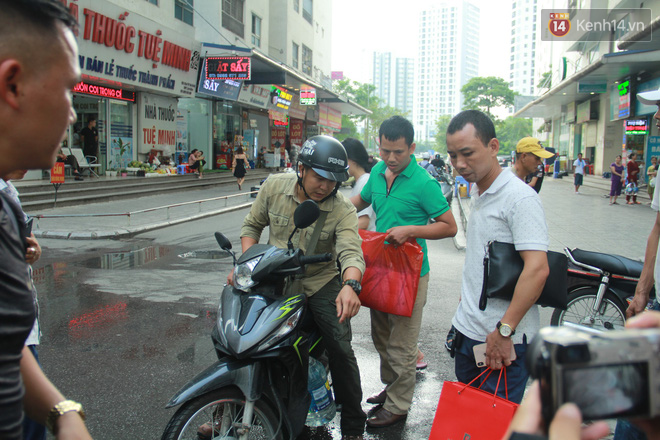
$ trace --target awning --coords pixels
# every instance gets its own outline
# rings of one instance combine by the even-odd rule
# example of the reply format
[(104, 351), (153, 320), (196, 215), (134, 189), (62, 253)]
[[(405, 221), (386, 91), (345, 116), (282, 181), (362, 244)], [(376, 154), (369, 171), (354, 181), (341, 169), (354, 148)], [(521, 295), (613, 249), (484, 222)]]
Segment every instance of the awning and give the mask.
[(606, 54), (597, 61), (563, 81), (543, 95), (526, 105), (515, 113), (513, 117), (526, 117), (549, 118), (557, 116), (561, 113), (561, 107), (575, 101), (584, 101), (594, 93), (578, 93), (578, 82), (591, 83), (610, 83), (634, 75), (643, 70), (649, 71), (660, 67), (660, 50), (633, 50), (622, 52)]
[(272, 59), (258, 50), (235, 46), (220, 45), (213, 43), (202, 43), (202, 57), (217, 56), (230, 56), (238, 54), (245, 55), (249, 54), (252, 60), (252, 79), (244, 82), (250, 84), (272, 84), (285, 86), (298, 93), (303, 86), (309, 86), (316, 89), (318, 101), (326, 104), (343, 114), (362, 115), (371, 114), (371, 111), (350, 100), (327, 89), (320, 84), (305, 77), (280, 61)]

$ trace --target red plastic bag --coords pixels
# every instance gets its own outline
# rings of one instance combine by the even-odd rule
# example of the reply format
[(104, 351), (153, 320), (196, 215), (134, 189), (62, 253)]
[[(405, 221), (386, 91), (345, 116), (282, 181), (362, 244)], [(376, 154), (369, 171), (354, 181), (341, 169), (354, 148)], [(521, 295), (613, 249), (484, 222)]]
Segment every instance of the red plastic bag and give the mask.
[[(489, 376), (493, 370), (486, 369), (480, 375), (467, 385), (460, 382), (444, 381), (429, 440), (469, 439), (474, 440), (486, 440), (501, 439), (506, 432), (519, 405), (502, 398), (493, 393), (469, 386), (482, 375), (487, 372)], [(504, 384), (506, 390), (506, 371), (502, 368), (498, 382), (498, 388), (503, 371), (505, 379)]]
[(366, 269), (362, 279), (362, 291), (359, 297), (362, 305), (379, 311), (402, 316), (410, 317), (415, 303), (423, 259), (423, 252), (421, 246), (413, 240), (397, 247), (385, 243), (385, 238), (387, 234), (363, 230), (358, 231), (363, 240), (362, 249), (366, 265)]

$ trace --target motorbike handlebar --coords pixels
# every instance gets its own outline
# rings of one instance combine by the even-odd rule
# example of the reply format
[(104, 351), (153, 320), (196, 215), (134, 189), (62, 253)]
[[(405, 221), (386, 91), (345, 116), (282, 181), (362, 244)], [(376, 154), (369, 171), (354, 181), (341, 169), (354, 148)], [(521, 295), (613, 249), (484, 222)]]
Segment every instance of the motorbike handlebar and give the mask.
[(324, 262), (328, 262), (332, 260), (332, 253), (325, 253), (323, 254), (314, 255), (306, 256), (301, 256), (299, 261), (301, 265), (313, 264), (318, 263)]

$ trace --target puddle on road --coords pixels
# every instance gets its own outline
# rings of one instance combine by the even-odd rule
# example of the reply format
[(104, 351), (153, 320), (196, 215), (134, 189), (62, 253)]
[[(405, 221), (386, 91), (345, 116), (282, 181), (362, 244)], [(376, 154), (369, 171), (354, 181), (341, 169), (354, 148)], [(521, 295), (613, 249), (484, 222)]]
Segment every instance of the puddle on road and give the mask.
[(206, 251), (192, 251), (177, 255), (182, 258), (205, 259), (214, 260), (222, 259), (231, 258), (231, 255), (224, 251), (220, 250), (210, 250)]
[(145, 265), (169, 255), (172, 251), (171, 247), (163, 246), (150, 246), (144, 248), (120, 251), (107, 253), (99, 257), (92, 258), (79, 263), (86, 268), (99, 269), (115, 270), (126, 269), (130, 269)]

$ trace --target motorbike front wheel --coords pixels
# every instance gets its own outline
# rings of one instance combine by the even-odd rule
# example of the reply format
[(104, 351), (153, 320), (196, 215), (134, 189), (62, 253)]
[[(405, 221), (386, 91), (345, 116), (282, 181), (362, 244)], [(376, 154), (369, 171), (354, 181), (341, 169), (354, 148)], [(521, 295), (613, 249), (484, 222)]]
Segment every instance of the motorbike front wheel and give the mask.
[(599, 310), (595, 314), (592, 309), (597, 295), (597, 289), (590, 286), (576, 288), (568, 294), (568, 304), (566, 310), (555, 309), (552, 315), (551, 321), (551, 325), (556, 326), (562, 325), (566, 322), (574, 323), (602, 330), (624, 329), (625, 321), (625, 308), (621, 301), (617, 296), (610, 292), (606, 292), (601, 303)]
[[(245, 404), (245, 398), (239, 390), (231, 388), (218, 389), (191, 400), (183, 404), (170, 420), (162, 436), (162, 440), (199, 440), (198, 431), (202, 425), (207, 424), (214, 427), (213, 440), (227, 439), (237, 439), (241, 437), (241, 426), (243, 422), (243, 412)], [(253, 419), (247, 436), (248, 440), (271, 439), (282, 440), (282, 430), (278, 428), (279, 423), (277, 417), (271, 408), (264, 401), (258, 400), (255, 405)]]

